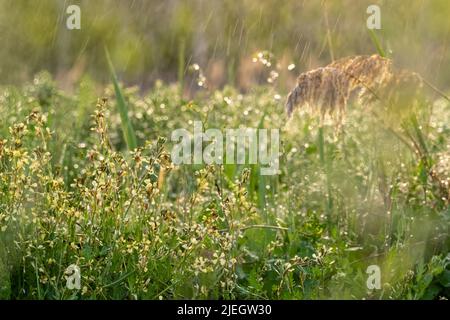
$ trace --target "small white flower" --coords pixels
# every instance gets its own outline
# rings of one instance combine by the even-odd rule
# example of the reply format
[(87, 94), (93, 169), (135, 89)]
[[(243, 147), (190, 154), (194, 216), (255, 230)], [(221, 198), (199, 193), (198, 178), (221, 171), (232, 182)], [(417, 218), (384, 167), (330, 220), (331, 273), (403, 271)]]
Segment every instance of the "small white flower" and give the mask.
[(81, 279), (81, 274), (80, 269), (77, 265), (73, 264), (72, 264), (66, 268), (65, 272), (66, 276), (65, 275), (66, 283), (66, 287), (70, 290), (79, 290), (81, 287), (80, 281)]

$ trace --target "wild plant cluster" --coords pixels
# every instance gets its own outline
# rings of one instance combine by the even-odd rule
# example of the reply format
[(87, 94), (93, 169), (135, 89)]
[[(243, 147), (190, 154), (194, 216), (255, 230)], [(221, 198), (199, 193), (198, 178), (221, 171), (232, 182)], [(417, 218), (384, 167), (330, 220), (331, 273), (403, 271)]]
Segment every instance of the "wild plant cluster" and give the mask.
[[(138, 149), (128, 150), (112, 86), (100, 93), (92, 81), (85, 77), (74, 94), (61, 93), (47, 74), (39, 74), (33, 83), (20, 88), (13, 87), (1, 88), (0, 96), (0, 297), (19, 299), (206, 299), (315, 299), (319, 298), (374, 299), (378, 298), (421, 299), (448, 298), (450, 281), (449, 230), (450, 103), (436, 96), (429, 103), (402, 113), (401, 121), (394, 121), (395, 109), (377, 109), (375, 114), (355, 103), (347, 105), (341, 130), (335, 131), (336, 123), (302, 110), (293, 113), (289, 122), (274, 87), (261, 86), (243, 95), (231, 87), (209, 92), (200, 92), (190, 100), (183, 96), (177, 86), (158, 83), (144, 96), (135, 88), (124, 89), (123, 94), (138, 145)], [(171, 147), (170, 134), (176, 128), (190, 128), (195, 120), (201, 120), (206, 128), (229, 128), (248, 127), (281, 128), (280, 173), (274, 176), (261, 176), (258, 165), (173, 165), (170, 156)], [(382, 273), (382, 289), (369, 291), (366, 284), (368, 265), (379, 265)], [(80, 289), (67, 288), (66, 271), (71, 264), (80, 268)], [(316, 78), (314, 72), (303, 77)]]

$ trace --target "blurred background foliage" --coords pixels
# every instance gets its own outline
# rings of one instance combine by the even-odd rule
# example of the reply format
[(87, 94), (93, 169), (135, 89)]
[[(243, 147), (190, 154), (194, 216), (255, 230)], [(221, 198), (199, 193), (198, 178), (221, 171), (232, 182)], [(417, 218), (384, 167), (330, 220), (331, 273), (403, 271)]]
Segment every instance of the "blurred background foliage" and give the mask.
[[(441, 86), (450, 81), (450, 72), (442, 72), (450, 63), (448, 51), (450, 24), (450, 3), (446, 0), (420, 1), (351, 1), (245, 0), (241, 1), (177, 0), (162, 1), (148, 0), (98, 0), (94, 1), (80, 0), (0, 0), (0, 84), (17, 84), (30, 79), (40, 70), (48, 70), (62, 88), (71, 89), (85, 73), (99, 83), (109, 82), (108, 69), (103, 48), (106, 44), (109, 49), (121, 80), (129, 84), (149, 88), (158, 78), (170, 82), (184, 79), (190, 64), (199, 63), (212, 87), (221, 87), (225, 84), (232, 84), (244, 90), (250, 89), (252, 84), (266, 80), (258, 75), (258, 67), (251, 59), (257, 51), (267, 50), (279, 59), (281, 69), (294, 62), (296, 68), (281, 81), (282, 89), (290, 88), (297, 74), (344, 56), (374, 53), (375, 49), (366, 27), (367, 7), (371, 4), (378, 4), (381, 9), (382, 30), (378, 33), (384, 47), (397, 64), (420, 73), (432, 82)], [(66, 25), (66, 9), (71, 3), (81, 7), (81, 30), (67, 30)]]

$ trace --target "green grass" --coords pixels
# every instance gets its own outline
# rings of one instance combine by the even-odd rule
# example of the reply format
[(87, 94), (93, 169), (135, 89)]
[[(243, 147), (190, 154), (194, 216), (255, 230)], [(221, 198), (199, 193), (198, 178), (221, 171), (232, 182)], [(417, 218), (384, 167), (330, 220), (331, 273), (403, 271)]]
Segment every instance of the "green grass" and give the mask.
[[(450, 121), (448, 33), (449, 0), (419, 1), (378, 1), (382, 16), (382, 29), (374, 31), (366, 29), (367, 7), (373, 1), (235, 1), (181, 0), (166, 6), (157, 1), (79, 1), (82, 14), (80, 31), (65, 28), (65, 3), (55, 0), (42, 0), (34, 7), (26, 0), (1, 0), (0, 5), (0, 28), (3, 34), (0, 55), (0, 299), (448, 299), (450, 295), (450, 190)], [(349, 104), (342, 126), (299, 109), (289, 121), (285, 115), (283, 101), (299, 74), (345, 56), (377, 53), (393, 60), (397, 70), (404, 68), (422, 74), (424, 98), (411, 91), (379, 96), (374, 105)], [(280, 129), (280, 175), (261, 176), (261, 164), (191, 165), (173, 166), (170, 155), (174, 143), (169, 140), (174, 129), (193, 130), (192, 122), (201, 120), (206, 128), (251, 128)], [(81, 270), (81, 289), (72, 291), (66, 287), (65, 270), (74, 263)], [(373, 264), (380, 266), (382, 289), (368, 290), (366, 269)], [(200, 75), (208, 86), (197, 86)], [(189, 72), (196, 63), (201, 70)]]
[[(32, 86), (3, 88), (1, 92), (0, 163), (0, 297), (7, 299), (317, 299), (436, 299), (449, 296), (449, 207), (441, 184), (430, 174), (434, 169), (441, 179), (446, 179), (450, 138), (450, 105), (445, 101), (425, 116), (421, 110), (390, 123), (389, 111), (382, 115), (384, 123), (356, 105), (348, 109), (344, 130), (338, 132), (333, 124), (321, 124), (317, 117), (299, 113), (288, 123), (279, 102), (273, 99), (274, 87), (256, 87), (252, 92), (242, 95), (232, 87), (201, 94), (189, 101), (180, 96), (179, 86), (160, 83), (141, 96), (132, 88), (119, 89), (115, 75), (113, 87), (105, 90), (105, 102), (96, 103), (91, 81), (86, 79), (74, 95), (60, 93), (48, 76), (40, 75)], [(201, 118), (208, 128), (235, 128), (240, 127), (281, 128), (280, 176), (263, 177), (258, 174), (258, 165), (173, 166), (170, 161), (171, 131), (178, 128), (193, 130), (191, 122)], [(81, 269), (81, 290), (67, 290), (63, 271), (73, 263)], [(366, 268), (372, 264), (380, 265), (383, 289), (370, 291), (366, 286)], [(232, 100), (231, 104), (224, 102), (224, 96)], [(68, 130), (77, 118), (74, 130)], [(138, 145), (142, 147), (128, 155)]]
[(376, 34), (374, 30), (370, 29), (368, 31), (371, 39), (376, 48), (379, 55), (383, 57), (387, 57), (386, 54), (386, 53), (381, 44), (379, 39)]
[(122, 130), (126, 144), (129, 150), (132, 151), (136, 149), (137, 145), (135, 133), (132, 125), (129, 119), (128, 114), (128, 110), (122, 91), (118, 82), (117, 76), (112, 62), (110, 56), (108, 49), (105, 46), (105, 51), (106, 57), (111, 75), (111, 77), (113, 84), (116, 97), (117, 105), (121, 119)]

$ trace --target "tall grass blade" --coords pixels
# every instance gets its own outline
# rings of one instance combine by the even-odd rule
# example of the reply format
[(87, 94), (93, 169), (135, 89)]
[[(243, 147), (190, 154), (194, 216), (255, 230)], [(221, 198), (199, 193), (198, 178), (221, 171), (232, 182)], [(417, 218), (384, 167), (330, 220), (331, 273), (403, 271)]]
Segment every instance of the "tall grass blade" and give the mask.
[(128, 116), (128, 110), (122, 91), (119, 86), (116, 74), (108, 49), (105, 47), (106, 56), (114, 87), (117, 102), (117, 106), (120, 114), (121, 122), (122, 129), (127, 146), (128, 150), (134, 150), (137, 146), (137, 142), (135, 132), (133, 128), (132, 124)]
[(385, 52), (381, 44), (381, 43), (378, 38), (374, 31), (371, 29), (369, 29), (369, 34), (371, 38), (371, 39), (375, 46), (379, 55), (385, 58), (387, 57)]
[(184, 87), (185, 67), (185, 58), (186, 42), (184, 38), (183, 37), (180, 41), (179, 46), (180, 46), (178, 56), (178, 83), (181, 97), (183, 94)]

